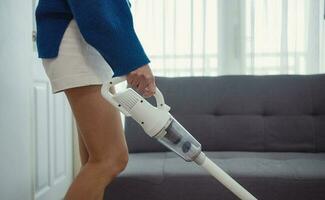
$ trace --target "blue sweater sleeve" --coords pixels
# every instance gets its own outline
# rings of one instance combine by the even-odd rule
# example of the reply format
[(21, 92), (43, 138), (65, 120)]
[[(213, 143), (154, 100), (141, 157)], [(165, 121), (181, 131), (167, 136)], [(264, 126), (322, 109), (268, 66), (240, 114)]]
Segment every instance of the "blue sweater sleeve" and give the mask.
[(82, 34), (86, 41), (96, 49), (97, 49), (111, 67), (114, 73), (114, 76), (119, 76), (124, 75), (150, 62), (136, 34), (134, 29), (132, 15), (127, 0), (68, 0), (69, 6)]

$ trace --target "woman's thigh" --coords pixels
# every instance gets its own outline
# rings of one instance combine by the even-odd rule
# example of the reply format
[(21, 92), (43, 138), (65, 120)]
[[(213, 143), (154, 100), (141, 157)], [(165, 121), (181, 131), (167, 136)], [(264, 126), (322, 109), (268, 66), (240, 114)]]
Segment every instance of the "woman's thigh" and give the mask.
[(88, 151), (85, 145), (84, 140), (82, 137), (80, 128), (77, 125), (78, 139), (79, 146), (79, 150), (81, 165), (84, 166), (88, 161), (89, 156)]
[(104, 161), (121, 157), (125, 157), (127, 154), (127, 147), (119, 113), (118, 110), (103, 98), (100, 91), (102, 85), (93, 85), (89, 86), (86, 86), (68, 89), (65, 92), (78, 125), (85, 145), (89, 155), (89, 161)]

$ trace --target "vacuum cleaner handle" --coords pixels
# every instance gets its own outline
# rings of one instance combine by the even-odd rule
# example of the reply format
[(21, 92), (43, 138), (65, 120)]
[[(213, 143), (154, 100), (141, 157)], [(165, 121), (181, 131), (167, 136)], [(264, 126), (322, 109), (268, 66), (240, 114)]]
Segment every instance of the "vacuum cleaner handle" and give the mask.
[[(103, 97), (116, 107), (127, 116), (131, 116), (130, 115), (124, 108), (119, 105), (119, 103), (114, 100), (114, 96), (118, 94), (112, 94), (109, 89), (114, 86), (124, 81), (126, 81), (126, 76), (121, 76), (119, 77), (115, 77), (105, 82), (104, 83), (101, 88), (101, 92)], [(161, 92), (157, 86), (155, 89), (155, 94), (153, 95), (155, 98), (158, 110), (159, 109), (160, 109), (168, 111), (170, 110), (170, 107), (169, 106), (165, 104), (164, 98)]]

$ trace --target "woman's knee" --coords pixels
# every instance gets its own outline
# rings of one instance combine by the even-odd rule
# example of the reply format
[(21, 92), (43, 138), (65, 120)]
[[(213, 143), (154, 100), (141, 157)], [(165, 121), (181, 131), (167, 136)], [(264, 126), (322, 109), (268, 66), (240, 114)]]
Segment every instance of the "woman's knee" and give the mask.
[(114, 166), (113, 173), (114, 171), (116, 176), (117, 175), (123, 171), (126, 167), (128, 163), (129, 158), (128, 156), (128, 152), (123, 152), (125, 153), (122, 153), (116, 156), (114, 160), (113, 158), (112, 161)]
[(123, 171), (126, 167), (127, 166), (129, 157), (127, 152), (125, 153), (120, 153), (116, 155), (108, 157), (108, 158), (95, 159), (90, 157), (88, 163), (95, 165), (99, 168), (102, 174), (107, 176), (108, 178), (113, 177), (115, 177)]

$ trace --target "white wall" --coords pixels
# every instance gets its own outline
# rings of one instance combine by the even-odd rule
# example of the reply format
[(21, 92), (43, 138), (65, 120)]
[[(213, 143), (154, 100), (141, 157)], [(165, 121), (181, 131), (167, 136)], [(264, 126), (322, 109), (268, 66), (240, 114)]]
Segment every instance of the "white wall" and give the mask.
[(32, 0), (1, 0), (0, 3), (0, 113), (0, 156), (0, 199), (9, 200), (28, 200), (32, 199), (32, 191), (31, 143), (31, 115), (30, 117), (31, 102), (30, 98), (31, 94), (31, 76), (32, 42), (31, 36), (32, 28)]

